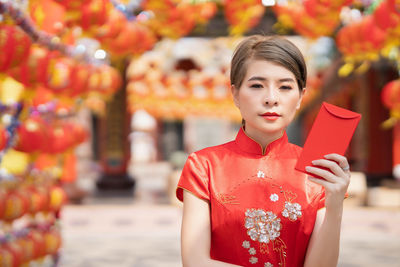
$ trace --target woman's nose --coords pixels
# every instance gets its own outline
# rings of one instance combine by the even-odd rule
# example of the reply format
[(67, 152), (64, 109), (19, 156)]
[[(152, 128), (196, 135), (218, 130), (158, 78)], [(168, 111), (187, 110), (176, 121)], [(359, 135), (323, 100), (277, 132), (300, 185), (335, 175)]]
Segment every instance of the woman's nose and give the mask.
[(274, 89), (267, 88), (264, 98), (264, 103), (267, 105), (276, 105), (278, 102), (278, 96)]

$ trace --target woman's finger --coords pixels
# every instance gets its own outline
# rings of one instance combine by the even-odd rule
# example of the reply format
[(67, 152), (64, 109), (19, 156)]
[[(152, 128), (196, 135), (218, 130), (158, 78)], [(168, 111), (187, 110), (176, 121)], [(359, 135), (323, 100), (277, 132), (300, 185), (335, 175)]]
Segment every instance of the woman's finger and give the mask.
[(332, 183), (336, 183), (338, 180), (338, 178), (331, 172), (327, 170), (317, 167), (310, 166), (306, 166), (305, 169), (308, 173), (313, 174), (320, 177), (324, 178), (325, 180), (330, 182)]
[(332, 160), (336, 162), (344, 172), (350, 172), (350, 166), (348, 162), (346, 157), (343, 156), (336, 153), (331, 153), (333, 154), (328, 154), (324, 156), (325, 159)]
[(330, 170), (331, 170), (332, 173), (338, 176), (344, 177), (345, 176), (345, 172), (336, 161), (325, 159), (319, 159), (321, 160), (316, 160), (312, 161), (313, 166), (317, 166), (326, 168)]

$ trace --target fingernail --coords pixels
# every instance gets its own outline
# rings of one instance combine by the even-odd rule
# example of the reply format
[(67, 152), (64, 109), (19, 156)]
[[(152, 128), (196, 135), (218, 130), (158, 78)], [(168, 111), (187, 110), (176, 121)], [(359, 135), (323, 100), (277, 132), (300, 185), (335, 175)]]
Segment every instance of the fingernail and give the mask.
[(305, 169), (307, 171), (311, 170), (310, 169), (310, 166), (306, 166)]
[(317, 160), (313, 160), (313, 161), (310, 162), (315, 165), (316, 161)]

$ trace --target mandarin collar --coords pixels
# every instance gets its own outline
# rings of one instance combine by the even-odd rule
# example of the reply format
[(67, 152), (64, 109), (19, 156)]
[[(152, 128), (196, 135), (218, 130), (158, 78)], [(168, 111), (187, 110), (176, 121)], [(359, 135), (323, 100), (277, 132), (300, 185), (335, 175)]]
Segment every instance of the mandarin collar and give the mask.
[(244, 127), (241, 127), (236, 137), (235, 142), (241, 150), (242, 150), (248, 153), (257, 155), (261, 156), (268, 155), (271, 151), (276, 149), (277, 148), (278, 148), (284, 144), (288, 143), (288, 139), (287, 135), (285, 131), (281, 137), (267, 145), (267, 146), (264, 153), (262, 147), (258, 142), (257, 142), (246, 134), (243, 128)]

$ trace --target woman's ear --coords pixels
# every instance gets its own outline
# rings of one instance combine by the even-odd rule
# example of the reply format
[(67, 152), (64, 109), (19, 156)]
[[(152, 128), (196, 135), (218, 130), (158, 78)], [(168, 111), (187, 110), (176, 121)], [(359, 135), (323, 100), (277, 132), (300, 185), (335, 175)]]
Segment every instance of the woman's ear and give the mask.
[(304, 88), (300, 91), (300, 95), (296, 108), (296, 110), (299, 110), (301, 105), (302, 99), (304, 95), (306, 92), (306, 88)]
[(239, 101), (238, 99), (239, 89), (236, 88), (235, 85), (232, 84), (231, 87), (231, 91), (233, 98), (235, 106), (239, 108)]

